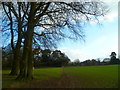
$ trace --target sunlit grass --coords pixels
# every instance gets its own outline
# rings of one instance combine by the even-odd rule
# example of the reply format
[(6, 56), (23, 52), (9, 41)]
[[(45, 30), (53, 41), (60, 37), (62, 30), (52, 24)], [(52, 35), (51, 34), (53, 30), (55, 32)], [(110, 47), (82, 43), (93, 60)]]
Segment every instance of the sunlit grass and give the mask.
[(97, 88), (103, 87), (101, 88), (117, 88), (118, 86), (118, 66), (116, 65), (109, 65), (105, 66), (93, 66), (77, 67), (67, 67), (64, 69), (66, 74), (71, 76), (73, 79), (74, 77), (73, 82), (76, 83), (76, 87), (88, 88), (92, 87)]
[(41, 69), (35, 69), (34, 72), (34, 78), (38, 80), (46, 80), (50, 78), (59, 78), (60, 77), (62, 68), (45, 68)]

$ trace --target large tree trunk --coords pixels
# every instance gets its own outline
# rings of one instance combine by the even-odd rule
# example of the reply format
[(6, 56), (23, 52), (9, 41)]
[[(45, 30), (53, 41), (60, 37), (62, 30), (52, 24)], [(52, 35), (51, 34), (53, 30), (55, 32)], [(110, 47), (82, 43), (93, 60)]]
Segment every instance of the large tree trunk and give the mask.
[(22, 60), (19, 62), (21, 62), (20, 65), (20, 72), (17, 78), (16, 79), (20, 80), (33, 79), (33, 66), (32, 51), (32, 42), (33, 36), (34, 26), (34, 22), (33, 24), (34, 20), (34, 12), (35, 6), (34, 8), (34, 4), (32, 1), (31, 5), (30, 14), (29, 15), (28, 22), (28, 26), (27, 30), (25, 34), (24, 46)]
[(17, 78), (15, 78), (21, 80), (27, 77), (27, 62), (28, 58), (29, 48), (27, 47), (28, 45), (27, 46), (28, 42), (27, 44), (28, 40), (27, 38), (24, 42), (24, 46), (22, 58), (20, 61), (20, 72)]
[(33, 77), (32, 73), (33, 69), (32, 71), (33, 66), (32, 53), (32, 36), (33, 38), (31, 31), (35, 30), (31, 28), (30, 28), (28, 32), (26, 32), (26, 37), (24, 43), (24, 47), (23, 51), (22, 60), (20, 62), (20, 72), (17, 78), (17, 79), (21, 80), (28, 79), (32, 79)]

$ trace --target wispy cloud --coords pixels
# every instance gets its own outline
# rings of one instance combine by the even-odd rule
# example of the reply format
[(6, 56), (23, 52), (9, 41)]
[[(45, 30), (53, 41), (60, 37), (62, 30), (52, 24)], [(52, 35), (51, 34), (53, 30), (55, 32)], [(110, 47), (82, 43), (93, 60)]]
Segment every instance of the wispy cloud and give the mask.
[[(104, 2), (105, 2), (108, 7), (109, 11), (107, 12), (105, 16), (102, 16), (97, 19), (101, 22), (102, 21), (108, 22), (111, 22), (116, 18), (118, 17), (118, 1), (120, 0), (113, 0), (115, 1), (111, 0), (100, 0)], [(91, 20), (90, 23), (93, 24), (97, 23), (99, 21), (95, 20)]]
[(80, 59), (80, 61), (85, 61), (83, 60), (87, 58), (84, 58), (89, 56), (87, 55), (90, 55), (88, 52), (80, 50), (81, 49), (72, 49), (64, 48), (59, 49), (66, 54), (71, 60), (72, 61), (74, 61), (76, 59)]
[(102, 21), (103, 21), (103, 20), (107, 22), (111, 22), (116, 18), (118, 17), (118, 13), (116, 12), (113, 12), (109, 13), (103, 17), (100, 17), (99, 20)]
[(102, 58), (102, 59), (107, 57), (108, 59), (110, 54), (110, 53), (114, 51), (115, 52), (118, 54), (118, 48), (117, 44), (118, 46), (117, 41), (117, 36), (112, 36), (112, 39), (111, 37), (110, 39), (111, 35), (107, 35), (109, 36), (102, 36), (97, 38), (92, 41), (91, 42), (90, 44), (81, 48), (80, 47), (74, 48), (67, 47), (61, 48), (59, 49), (63, 52), (73, 61), (76, 59), (79, 59), (81, 61), (88, 60), (86, 59), (91, 59)]

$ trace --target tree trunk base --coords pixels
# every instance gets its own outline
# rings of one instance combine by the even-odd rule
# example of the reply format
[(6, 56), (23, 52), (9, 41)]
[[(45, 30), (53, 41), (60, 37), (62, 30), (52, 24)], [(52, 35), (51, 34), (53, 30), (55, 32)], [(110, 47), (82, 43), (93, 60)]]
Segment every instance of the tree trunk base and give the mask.
[(14, 71), (11, 71), (9, 75), (11, 76), (15, 76), (19, 74), (18, 73)]
[(34, 79), (33, 76), (29, 77), (25, 75), (18, 75), (16, 79), (14, 80), (22, 81), (33, 80)]

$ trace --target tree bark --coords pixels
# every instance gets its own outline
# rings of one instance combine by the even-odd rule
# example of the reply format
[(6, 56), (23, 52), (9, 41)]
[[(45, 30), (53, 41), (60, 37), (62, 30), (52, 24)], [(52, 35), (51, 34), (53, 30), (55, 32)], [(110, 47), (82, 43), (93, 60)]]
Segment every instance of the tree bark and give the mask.
[(32, 28), (34, 31), (34, 28), (32, 27), (30, 28), (31, 30), (30, 29), (31, 33), (30, 35), (31, 35), (29, 44), (29, 50), (28, 57), (28, 61), (27, 72), (27, 76), (29, 79), (33, 79), (33, 60), (32, 47), (32, 38), (31, 37), (33, 37), (33, 35)]
[(14, 51), (14, 57), (12, 65), (12, 67), (11, 71), (9, 75), (18, 75), (19, 71), (19, 62), (18, 57), (19, 53), (18, 49), (19, 50), (17, 47)]
[(21, 80), (28, 79), (32, 79), (33, 77), (32, 72), (34, 71), (32, 70), (33, 68), (32, 52), (32, 37), (33, 37), (31, 32), (34, 30), (31, 28), (26, 32), (26, 36), (25, 34), (26, 38), (25, 36), (24, 47), (23, 51), (22, 60), (20, 62), (20, 72), (17, 78), (15, 78)]
[(32, 41), (33, 37), (34, 25), (34, 15), (35, 15), (34, 11), (35, 7), (34, 8), (35, 5), (32, 1), (31, 3), (31, 7), (29, 16), (28, 21), (28, 27), (26, 32), (25, 33), (24, 47), (23, 52), (22, 59), (20, 65), (20, 72), (17, 78), (15, 79), (22, 80), (26, 80), (27, 79), (28, 80), (33, 79), (33, 66), (32, 51)]
[(14, 52), (13, 64), (12, 62), (12, 67), (11, 71), (9, 75), (18, 75), (19, 74), (20, 66), (20, 59), (21, 59), (20, 55), (20, 51), (22, 39), (22, 26), (21, 21), (18, 21), (18, 38), (16, 46), (14, 49), (13, 54)]

